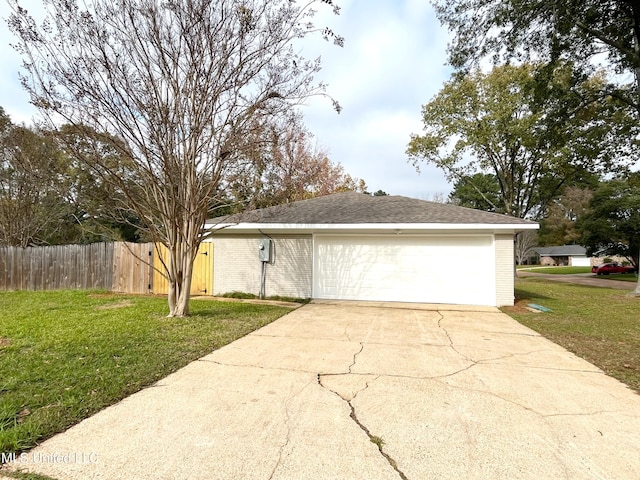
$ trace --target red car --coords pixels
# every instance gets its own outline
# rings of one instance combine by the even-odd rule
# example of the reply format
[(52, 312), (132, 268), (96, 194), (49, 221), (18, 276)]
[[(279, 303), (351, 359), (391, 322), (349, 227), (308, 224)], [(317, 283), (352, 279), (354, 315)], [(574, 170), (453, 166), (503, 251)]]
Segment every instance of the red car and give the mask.
[(635, 273), (635, 267), (631, 266), (625, 266), (618, 263), (606, 263), (599, 266), (592, 267), (592, 273), (596, 273), (598, 275), (605, 275), (623, 273)]

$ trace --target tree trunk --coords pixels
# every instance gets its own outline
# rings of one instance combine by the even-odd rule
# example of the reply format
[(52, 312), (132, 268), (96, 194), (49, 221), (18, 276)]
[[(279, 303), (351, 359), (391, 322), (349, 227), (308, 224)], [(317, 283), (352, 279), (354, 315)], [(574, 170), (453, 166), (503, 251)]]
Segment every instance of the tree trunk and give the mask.
[(631, 291), (629, 295), (634, 296), (640, 296), (640, 257), (639, 255), (639, 259), (636, 264), (638, 280), (636, 286), (635, 290)]
[[(193, 266), (195, 259), (193, 253), (182, 245), (170, 246), (168, 268), (169, 287), (168, 292), (169, 317), (183, 317), (189, 315), (189, 305)], [(196, 252), (198, 247), (195, 246)]]

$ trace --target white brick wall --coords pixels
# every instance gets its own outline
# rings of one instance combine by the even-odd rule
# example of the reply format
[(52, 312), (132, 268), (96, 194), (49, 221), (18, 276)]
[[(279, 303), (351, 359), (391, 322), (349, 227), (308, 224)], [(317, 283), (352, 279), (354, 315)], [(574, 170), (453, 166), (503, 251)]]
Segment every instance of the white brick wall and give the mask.
[(513, 235), (495, 235), (496, 269), (496, 298), (497, 306), (510, 306), (514, 304), (514, 244)]
[[(257, 295), (260, 291), (260, 285), (261, 263), (258, 257), (258, 243), (261, 238), (268, 238), (260, 235), (250, 236), (215, 235), (211, 240), (214, 244), (214, 296), (235, 291), (251, 293)], [(275, 242), (275, 258), (273, 264), (267, 264), (266, 296), (280, 295), (301, 298), (309, 298), (312, 294), (312, 236), (285, 236), (271, 235)]]

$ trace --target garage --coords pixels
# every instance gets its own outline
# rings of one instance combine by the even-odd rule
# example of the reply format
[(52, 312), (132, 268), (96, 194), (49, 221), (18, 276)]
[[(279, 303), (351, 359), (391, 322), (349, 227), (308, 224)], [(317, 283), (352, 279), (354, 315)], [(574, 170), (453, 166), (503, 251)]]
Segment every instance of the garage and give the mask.
[[(514, 238), (518, 233), (539, 228), (535, 222), (490, 212), (399, 196), (373, 196), (363, 193), (343, 192), (208, 220), (208, 227), (217, 230), (208, 240), (214, 243), (214, 294), (234, 292), (331, 300), (349, 300), (497, 306), (514, 305)], [(259, 248), (266, 240), (271, 247), (267, 261), (259, 253)]]
[(486, 281), (495, 278), (495, 252), (492, 235), (412, 236), (393, 235), (367, 236), (357, 235), (349, 236), (315, 235), (314, 240), (314, 298), (329, 299), (441, 303), (481, 305), (496, 305), (496, 286), (494, 281)]

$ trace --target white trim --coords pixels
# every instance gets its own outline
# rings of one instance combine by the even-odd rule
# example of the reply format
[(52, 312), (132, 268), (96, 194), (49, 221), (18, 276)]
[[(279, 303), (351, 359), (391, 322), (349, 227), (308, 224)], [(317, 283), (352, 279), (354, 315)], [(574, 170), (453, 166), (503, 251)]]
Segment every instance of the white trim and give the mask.
[(392, 232), (399, 231), (430, 231), (447, 231), (456, 230), (467, 231), (471, 230), (494, 231), (514, 231), (535, 230), (539, 228), (538, 223), (528, 224), (514, 224), (460, 223), (373, 223), (351, 224), (303, 224), (281, 223), (223, 223), (219, 224), (205, 224), (205, 228), (214, 228), (234, 231), (281, 230), (316, 231), (333, 231), (352, 230), (356, 231), (369, 230), (376, 231), (387, 230)]
[[(411, 232), (413, 233), (400, 234), (399, 237), (439, 238), (444, 237), (481, 237), (483, 238), (490, 237), (496, 238), (492, 233), (480, 232), (467, 233), (463, 232), (459, 232), (453, 233), (449, 232), (433, 233), (421, 233)], [(361, 238), (374, 237), (387, 237), (391, 236), (394, 237), (398, 235), (392, 233), (385, 235), (378, 233), (352, 233), (330, 232), (320, 232), (318, 233), (313, 233), (311, 238), (334, 237), (357, 237)]]

